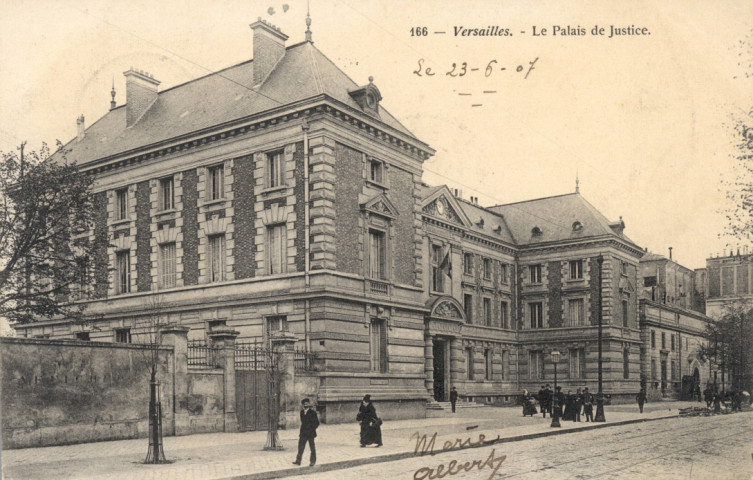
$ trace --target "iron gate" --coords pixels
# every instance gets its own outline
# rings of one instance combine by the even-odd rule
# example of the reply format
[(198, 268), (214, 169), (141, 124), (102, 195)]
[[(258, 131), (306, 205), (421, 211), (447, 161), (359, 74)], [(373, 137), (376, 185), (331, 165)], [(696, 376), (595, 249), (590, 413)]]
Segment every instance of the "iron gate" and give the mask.
[(275, 357), (270, 350), (260, 342), (251, 343), (237, 343), (235, 349), (236, 402), (237, 418), (240, 431), (259, 430), (267, 429), (271, 423), (272, 419), (276, 419), (277, 394), (278, 388), (275, 381), (277, 367)]

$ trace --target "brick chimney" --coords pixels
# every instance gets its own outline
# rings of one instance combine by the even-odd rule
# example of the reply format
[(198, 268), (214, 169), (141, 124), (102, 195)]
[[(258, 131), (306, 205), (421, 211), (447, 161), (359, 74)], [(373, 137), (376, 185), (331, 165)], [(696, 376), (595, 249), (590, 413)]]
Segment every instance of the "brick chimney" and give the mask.
[(279, 61), (285, 54), (285, 42), (289, 37), (281, 32), (279, 28), (263, 20), (259, 17), (257, 21), (249, 25), (254, 32), (253, 41), (253, 86), (259, 85), (264, 81), (274, 68)]
[(85, 121), (83, 113), (81, 116), (76, 119), (77, 127), (77, 142), (79, 142), (84, 139), (85, 133)]
[(157, 98), (158, 94), (157, 88), (160, 82), (147, 72), (136, 70), (132, 67), (127, 71), (123, 73), (126, 78), (126, 110), (127, 126), (129, 127), (136, 123), (149, 108)]

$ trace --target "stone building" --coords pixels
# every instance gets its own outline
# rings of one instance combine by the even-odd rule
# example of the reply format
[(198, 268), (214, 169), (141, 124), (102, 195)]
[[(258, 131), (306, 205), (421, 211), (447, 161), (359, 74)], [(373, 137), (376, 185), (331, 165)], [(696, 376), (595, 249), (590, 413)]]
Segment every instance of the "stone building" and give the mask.
[(633, 396), (639, 387), (641, 342), (638, 317), (638, 267), (643, 251), (624, 234), (624, 221), (610, 222), (578, 193), (484, 208), (475, 199), (465, 200), (445, 186), (432, 187), (421, 182), (422, 163), (435, 152), (390, 115), (374, 82), (355, 84), (314, 46), (309, 30), (303, 42), (286, 47), (287, 36), (266, 22), (252, 23), (254, 59), (160, 92), (154, 75), (132, 69), (126, 71), (126, 105), (116, 106), (88, 128), (79, 118), (79, 135), (65, 147), (85, 172), (95, 176), (96, 224), (88, 234), (111, 267), (97, 272), (84, 301), (93, 320), (83, 325), (57, 319), (17, 327), (22, 335), (130, 343), (133, 330), (157, 303), (169, 322), (189, 328), (189, 339), (202, 340), (213, 330), (226, 328), (239, 332), (238, 341), (267, 341), (279, 330), (295, 336), (297, 348), (317, 355), (317, 379), (304, 394), (314, 397), (326, 422), (353, 421), (355, 404), (369, 392), (386, 418), (423, 417), (428, 402), (446, 400), (453, 385), (466, 400), (501, 403), (513, 400), (522, 389), (537, 390), (543, 383), (555, 383), (551, 351), (561, 351), (556, 377), (565, 391), (587, 386), (596, 391), (598, 321), (602, 313), (604, 390), (616, 399)]
[(702, 353), (702, 347), (707, 343), (705, 337), (706, 325), (713, 320), (705, 315), (703, 298), (698, 292), (697, 273), (681, 265), (672, 259), (671, 248), (669, 258), (649, 252), (644, 254), (639, 264), (640, 298), (640, 318), (643, 347), (641, 351), (642, 377), (646, 379), (647, 392), (651, 398), (674, 397), (690, 398), (698, 386), (702, 392), (708, 384), (713, 383), (718, 369)]

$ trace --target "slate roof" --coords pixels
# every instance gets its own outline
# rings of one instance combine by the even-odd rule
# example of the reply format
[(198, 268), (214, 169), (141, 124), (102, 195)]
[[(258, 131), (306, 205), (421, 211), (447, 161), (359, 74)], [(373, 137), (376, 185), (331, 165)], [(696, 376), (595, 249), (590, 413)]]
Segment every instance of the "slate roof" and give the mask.
[[(619, 234), (610, 227), (610, 221), (578, 193), (567, 194), (490, 207), (489, 210), (503, 215), (511, 232), (518, 245), (532, 245), (544, 243), (578, 239), (586, 237), (615, 236), (633, 244), (632, 240), (623, 234)], [(582, 225), (582, 229), (578, 231), (574, 230), (573, 225), (576, 221)], [(537, 226), (541, 231), (540, 235), (533, 235), (532, 230)]]
[(644, 255), (641, 259), (642, 262), (647, 261), (668, 261), (668, 258), (661, 255), (650, 252), (648, 252), (644, 254)]
[[(89, 162), (204, 130), (272, 109), (325, 94), (357, 111), (362, 110), (347, 92), (359, 86), (343, 72), (309, 41), (286, 47), (286, 53), (259, 88), (253, 89), (253, 59), (160, 92), (156, 100), (138, 122), (126, 129), (126, 107), (120, 106), (111, 110), (85, 130), (85, 137), (79, 142), (73, 140), (66, 146), (70, 151), (67, 158), (75, 160), (81, 165)], [(415, 138), (413, 134), (380, 105), (379, 110), (380, 118), (383, 123), (403, 134)]]
[[(465, 200), (459, 199), (458, 202), (466, 215), (470, 218), (472, 225), (471, 230), (478, 233), (482, 233), (510, 244), (517, 244), (507, 225), (506, 220), (501, 214), (495, 213)], [(495, 231), (499, 226), (502, 230)], [(483, 224), (479, 225), (481, 219)]]
[[(469, 230), (487, 235), (517, 246), (526, 246), (547, 243), (598, 237), (611, 236), (619, 238), (639, 249), (628, 237), (615, 231), (610, 225), (615, 225), (620, 222), (611, 222), (578, 193), (573, 193), (490, 207), (484, 207), (468, 201), (452, 197), (472, 223)], [(442, 189), (447, 189), (447, 195), (452, 196), (449, 189), (443, 185), (433, 187), (422, 183), (420, 194), (422, 199), (427, 200)], [(577, 221), (583, 226), (580, 230), (574, 231), (573, 224)], [(539, 227), (541, 235), (533, 235), (532, 231), (534, 227)], [(483, 226), (478, 224), (483, 220)], [(501, 226), (501, 230), (494, 231)]]

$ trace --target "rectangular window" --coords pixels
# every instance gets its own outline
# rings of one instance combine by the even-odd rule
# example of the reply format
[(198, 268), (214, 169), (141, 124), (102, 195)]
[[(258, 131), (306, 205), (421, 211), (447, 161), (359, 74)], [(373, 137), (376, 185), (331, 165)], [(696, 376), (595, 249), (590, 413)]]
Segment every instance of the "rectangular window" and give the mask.
[(131, 343), (131, 332), (130, 328), (116, 328), (115, 331), (115, 343)]
[(370, 269), (369, 273), (371, 278), (381, 279), (383, 280), (387, 278), (387, 266), (386, 237), (384, 232), (374, 230), (370, 230), (369, 234), (370, 238)]
[(485, 376), (485, 380), (490, 381), (493, 379), (493, 354), (491, 349), (485, 349), (484, 352)]
[(581, 326), (585, 324), (584, 305), (584, 299), (568, 299), (568, 326)]
[(671, 380), (675, 380), (676, 376), (676, 364), (675, 360), (671, 360), (670, 378)]
[(219, 282), (225, 280), (225, 234), (209, 236), (208, 238), (207, 253), (207, 274), (209, 283)]
[(501, 380), (505, 380), (506, 376), (505, 377), (505, 372), (508, 360), (508, 352), (503, 350), (501, 353), (501, 362), (500, 376)]
[(160, 180), (159, 205), (161, 211), (174, 209), (174, 182), (173, 177), (171, 177)]
[(384, 167), (382, 162), (378, 160), (371, 160), (370, 165), (369, 180), (376, 183), (383, 184), (383, 169)]
[(529, 265), (529, 283), (542, 283), (542, 269), (541, 265)]
[(266, 317), (267, 329), (267, 334), (268, 338), (280, 332), (284, 332), (288, 331), (287, 317), (283, 315), (281, 316), (272, 316)]
[(444, 292), (444, 274), (442, 270), (443, 256), (443, 249), (441, 245), (436, 245), (432, 244), (431, 247), (432, 275), (432, 291), (439, 292)]
[(542, 379), (543, 375), (542, 352), (538, 351), (529, 351), (529, 379)]
[(86, 341), (90, 341), (90, 336), (89, 332), (76, 332), (75, 335), (76, 339), (79, 340)]
[(628, 380), (629, 376), (629, 350), (625, 349), (624, 351), (623, 349), (623, 378)]
[(653, 329), (651, 332), (651, 348), (654, 349), (656, 348), (656, 337), (655, 332)]
[(116, 221), (128, 219), (128, 189), (124, 188), (116, 191), (115, 206), (115, 219)]
[(675, 351), (675, 336), (676, 335), (672, 334), (670, 336), (670, 341), (671, 351)]
[(528, 303), (529, 310), (530, 328), (532, 329), (543, 328), (543, 304), (540, 302)]
[(571, 379), (576, 379), (585, 378), (585, 349), (581, 348), (571, 349), (569, 353), (569, 375)]
[(508, 303), (509, 302), (503, 301), (500, 304), (500, 326), (505, 329), (510, 328), (509, 324)]
[(286, 272), (287, 266), (287, 231), (285, 223), (267, 227), (267, 253), (268, 261), (267, 274), (281, 274)]
[(570, 274), (569, 276), (570, 280), (578, 280), (583, 279), (583, 260), (575, 260), (569, 262), (569, 268)]
[(657, 379), (657, 374), (656, 361), (655, 359), (651, 359), (651, 380), (654, 381)]
[(464, 307), (466, 319), (466, 323), (472, 323), (473, 319), (473, 294), (464, 294)]
[(621, 274), (627, 276), (628, 274), (628, 263), (623, 261), (620, 261)]
[(484, 321), (486, 326), (492, 326), (492, 318), (491, 303), (491, 299), (487, 298), (483, 298), (483, 309)]
[(471, 253), (464, 253), (464, 273), (468, 275), (472, 275), (473, 273), (473, 254)]
[(622, 321), (623, 327), (628, 327), (629, 325), (629, 303), (626, 299), (621, 302), (622, 308)]
[(387, 343), (386, 330), (384, 320), (380, 319), (372, 319), (370, 325), (370, 370), (374, 372), (387, 373)]
[(665, 332), (662, 332), (661, 337), (661, 347), (662, 349), (666, 349), (666, 336)]
[(466, 350), (466, 371), (468, 380), (474, 380), (474, 354), (472, 348), (468, 347)]
[(130, 293), (130, 281), (131, 275), (130, 270), (130, 251), (126, 250), (127, 251), (121, 251), (116, 253), (116, 265), (114, 277), (115, 281), (115, 294)]
[(211, 167), (207, 169), (207, 201), (218, 200), (224, 198), (224, 165), (216, 165), (218, 166)]
[(171, 288), (176, 286), (176, 244), (173, 243), (159, 245), (159, 288)]
[(279, 187), (284, 185), (283, 162), (283, 150), (272, 152), (273, 153), (268, 153), (266, 162), (267, 170), (267, 187), (272, 188)]
[(483, 261), (483, 273), (484, 279), (488, 279), (487, 280), (491, 279), (492, 275), (492, 262), (489, 258), (484, 258)]
[(508, 283), (508, 268), (507, 264), (502, 263), (501, 265), (500, 263), (500, 282), (504, 284)]

